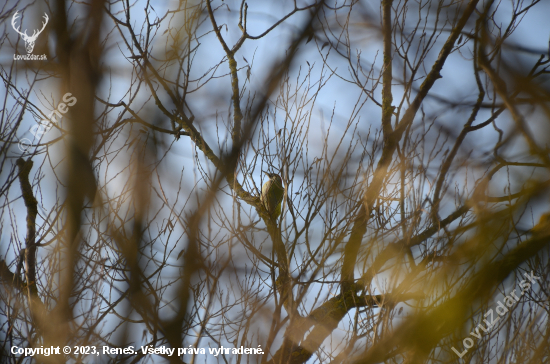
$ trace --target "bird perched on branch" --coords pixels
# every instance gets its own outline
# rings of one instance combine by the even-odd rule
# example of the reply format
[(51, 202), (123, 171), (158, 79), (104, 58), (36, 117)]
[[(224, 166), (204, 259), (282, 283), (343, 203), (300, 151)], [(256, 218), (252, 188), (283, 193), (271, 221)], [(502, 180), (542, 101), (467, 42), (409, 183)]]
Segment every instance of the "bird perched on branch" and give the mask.
[(263, 172), (269, 176), (269, 180), (265, 182), (262, 188), (261, 200), (264, 206), (272, 217), (276, 219), (280, 216), (281, 212), (281, 203), (283, 199), (284, 193), (284, 189), (281, 178), (278, 174), (266, 172)]

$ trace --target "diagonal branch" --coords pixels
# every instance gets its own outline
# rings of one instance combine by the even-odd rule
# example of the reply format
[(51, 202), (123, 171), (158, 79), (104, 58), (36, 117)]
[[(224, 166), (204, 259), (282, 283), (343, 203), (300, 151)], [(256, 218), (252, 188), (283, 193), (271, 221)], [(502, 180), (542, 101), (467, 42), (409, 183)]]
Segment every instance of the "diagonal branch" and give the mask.
[(389, 167), (393, 159), (393, 155), (404, 132), (413, 121), (420, 106), (437, 79), (441, 78), (440, 73), (462, 30), (473, 13), (479, 0), (471, 0), (465, 9), (462, 15), (443, 46), (438, 57), (420, 88), (418, 93), (395, 129), (389, 136), (384, 138), (384, 144), (382, 153), (370, 183), (365, 189), (364, 202), (355, 220), (350, 237), (344, 249), (344, 260), (342, 270), (342, 290), (346, 290), (352, 287), (353, 274), (363, 235), (366, 233), (367, 225), (369, 219), (376, 200), (379, 195), (387, 176)]
[(38, 292), (36, 286), (36, 246), (35, 242), (36, 238), (36, 229), (35, 225), (38, 212), (37, 207), (38, 203), (32, 192), (32, 187), (29, 181), (29, 174), (33, 164), (31, 159), (26, 160), (19, 158), (16, 163), (19, 169), (19, 178), (24, 202), (27, 209), (27, 216), (26, 220), (27, 234), (25, 241), (25, 252), (24, 256), (25, 266), (25, 276), (27, 288), (27, 293), (30, 303), (34, 297), (38, 297)]
[[(322, 343), (325, 339), (337, 326), (342, 319), (352, 308), (367, 307), (380, 307), (380, 302), (392, 306), (398, 303), (413, 299), (419, 299), (423, 294), (411, 293), (406, 294), (390, 295), (370, 295), (340, 294), (327, 301), (317, 308), (312, 311), (308, 317), (297, 319), (293, 325), (290, 325), (285, 333), (285, 342), (275, 354), (272, 359), (265, 363), (270, 364), (280, 363), (283, 359), (289, 357), (287, 364), (297, 364), (306, 362)], [(293, 343), (299, 343), (304, 334), (313, 327), (307, 338), (299, 345)]]
[[(240, 143), (241, 122), (243, 117), (240, 105), (240, 96), (238, 76), (237, 72), (238, 70), (237, 63), (234, 56), (235, 55), (235, 51), (230, 50), (223, 38), (221, 34), (220, 29), (217, 25), (211, 5), (211, 0), (207, 0), (206, 3), (209, 15), (214, 31), (228, 58), (231, 77), (232, 100), (233, 106), (233, 124), (232, 137), (234, 145)], [(244, 36), (242, 39), (244, 42)]]
[[(468, 316), (469, 306), (463, 303), (479, 299), (486, 301), (490, 296), (494, 287), (499, 284), (524, 262), (534, 256), (542, 249), (548, 246), (550, 234), (546, 232), (541, 236), (536, 236), (524, 242), (504, 255), (502, 259), (487, 264), (475, 275), (471, 278), (469, 284), (454, 297), (436, 307), (429, 313), (417, 314), (396, 329), (394, 334), (385, 338), (378, 344), (365, 353), (362, 357), (357, 359), (353, 364), (372, 364), (386, 360), (391, 356), (408, 351), (412, 353), (429, 353), (440, 340), (464, 323)], [(398, 342), (400, 347), (395, 349)]]

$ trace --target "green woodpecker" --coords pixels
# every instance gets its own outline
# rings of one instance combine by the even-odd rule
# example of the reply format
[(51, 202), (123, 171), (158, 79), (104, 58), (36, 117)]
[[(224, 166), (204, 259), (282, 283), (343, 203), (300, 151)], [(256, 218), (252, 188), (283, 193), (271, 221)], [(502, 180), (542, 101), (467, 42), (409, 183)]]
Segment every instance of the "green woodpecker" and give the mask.
[(278, 174), (270, 173), (263, 171), (269, 176), (269, 180), (265, 182), (262, 188), (261, 199), (264, 206), (272, 217), (276, 219), (280, 216), (281, 212), (281, 203), (283, 199), (284, 189), (281, 178)]

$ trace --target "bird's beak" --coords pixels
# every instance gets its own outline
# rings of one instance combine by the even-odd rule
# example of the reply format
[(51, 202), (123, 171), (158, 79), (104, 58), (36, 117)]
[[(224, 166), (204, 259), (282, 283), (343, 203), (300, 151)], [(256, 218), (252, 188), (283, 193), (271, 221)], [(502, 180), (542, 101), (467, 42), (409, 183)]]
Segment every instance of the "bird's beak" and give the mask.
[(270, 176), (270, 173), (265, 171), (261, 171), (264, 173), (269, 176)]

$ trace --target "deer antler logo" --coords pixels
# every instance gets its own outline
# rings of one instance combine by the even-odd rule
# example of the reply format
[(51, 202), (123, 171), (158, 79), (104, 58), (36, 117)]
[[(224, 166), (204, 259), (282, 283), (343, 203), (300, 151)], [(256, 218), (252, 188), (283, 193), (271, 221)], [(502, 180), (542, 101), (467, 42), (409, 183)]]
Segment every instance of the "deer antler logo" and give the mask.
[(45, 21), (41, 30), (37, 32), (37, 30), (34, 30), (32, 36), (29, 36), (26, 34), (27, 30), (23, 32), (19, 31), (19, 27), (16, 28), (16, 20), (18, 15), (18, 11), (13, 15), (11, 24), (14, 29), (23, 39), (25, 43), (25, 47), (28, 54), (32, 53), (37, 38), (45, 28), (47, 24), (49, 19), (46, 13), (44, 16), (45, 20)]

